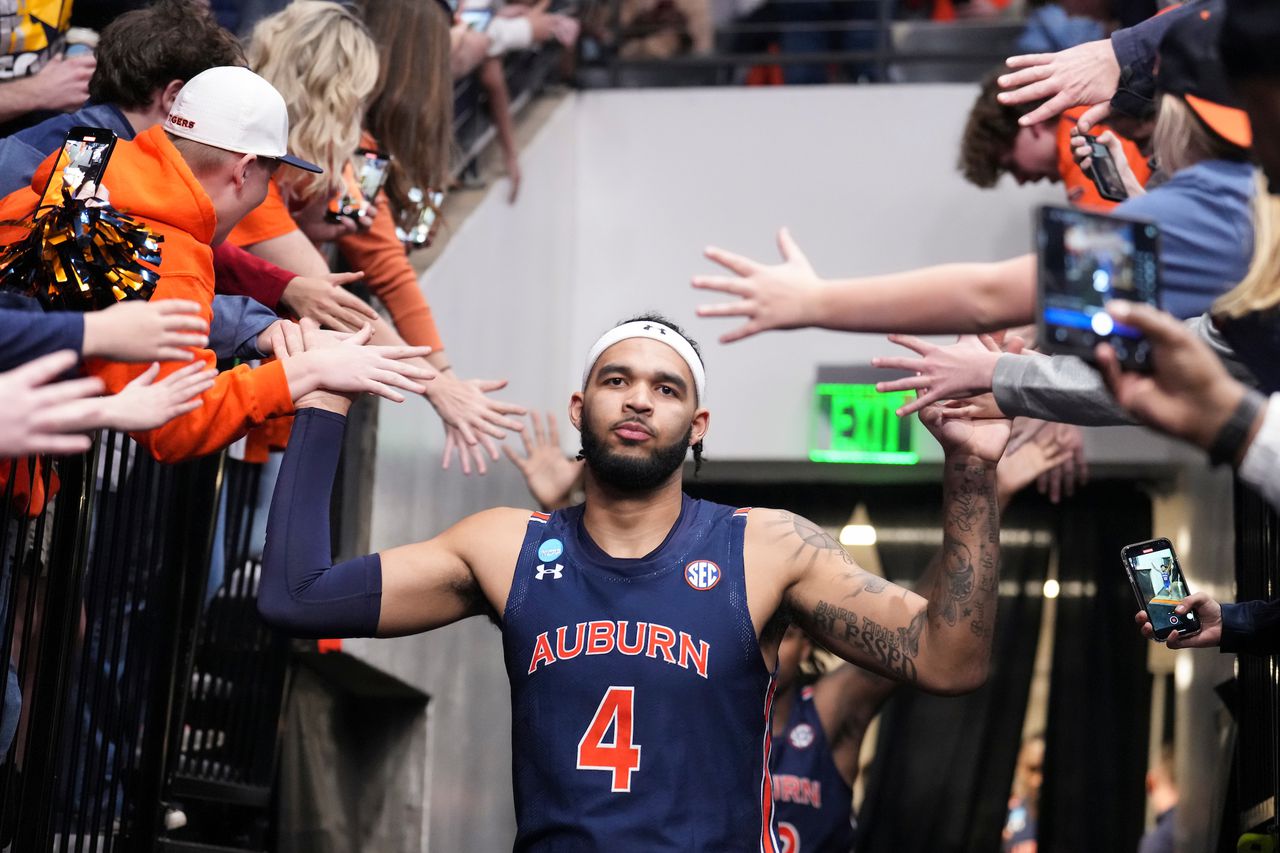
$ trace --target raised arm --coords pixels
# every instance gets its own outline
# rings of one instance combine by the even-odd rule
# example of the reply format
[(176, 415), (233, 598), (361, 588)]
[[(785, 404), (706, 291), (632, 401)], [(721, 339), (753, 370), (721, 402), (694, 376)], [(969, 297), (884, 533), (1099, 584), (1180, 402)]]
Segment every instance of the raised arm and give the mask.
[(790, 534), (774, 519), (773, 526), (781, 531), (771, 548), (761, 540), (771, 521), (756, 526), (759, 533), (747, 541), (784, 568), (785, 578), (784, 603), (806, 632), (843, 658), (897, 680), (911, 682), (932, 693), (959, 694), (982, 686), (988, 676), (997, 600), (999, 549), (999, 512), (996, 494), (996, 465), (1009, 436), (1007, 421), (942, 419), (940, 411), (932, 407), (921, 414), (946, 451), (944, 467), (943, 543), (934, 582), (919, 595), (861, 570), (836, 541), (812, 524), (797, 518)]
[(269, 625), (292, 635), (307, 637), (350, 637), (395, 636), (428, 630), (498, 608), (488, 602), (471, 565), (477, 562), (514, 567), (528, 514), (515, 510), (494, 510), (470, 517), (434, 539), (333, 564), (330, 548), (329, 505), (345, 426), (348, 401), (331, 395), (314, 395), (297, 414), (272, 501), (258, 602), (259, 613)]
[(1031, 322), (1035, 300), (1035, 257), (1030, 254), (999, 262), (946, 264), (886, 275), (836, 280), (820, 279), (787, 230), (782, 228), (777, 239), (784, 263), (769, 266), (715, 247), (706, 249), (706, 256), (727, 269), (732, 275), (697, 275), (692, 280), (693, 287), (737, 296), (737, 301), (699, 305), (698, 314), (704, 317), (744, 317), (747, 322), (720, 338), (726, 344), (767, 330), (812, 327), (861, 332), (897, 332), (928, 334), (992, 331)]

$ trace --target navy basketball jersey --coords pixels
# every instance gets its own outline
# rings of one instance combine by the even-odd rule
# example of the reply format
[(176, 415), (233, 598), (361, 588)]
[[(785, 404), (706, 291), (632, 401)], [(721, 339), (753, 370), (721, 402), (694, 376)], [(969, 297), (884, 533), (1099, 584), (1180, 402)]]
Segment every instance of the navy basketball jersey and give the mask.
[(611, 559), (588, 537), (581, 506), (531, 518), (503, 617), (504, 652), (512, 692), (514, 785), (517, 816), (516, 851), (718, 851), (778, 853), (769, 770), (772, 676), (764, 664), (747, 606), (742, 547), (747, 511), (684, 497), (680, 516), (662, 545), (641, 559)]
[(813, 687), (805, 687), (796, 693), (785, 732), (774, 738), (772, 772), (782, 853), (848, 853), (852, 848), (854, 837), (852, 818), (852, 790), (835, 766), (825, 732), (813, 701)]

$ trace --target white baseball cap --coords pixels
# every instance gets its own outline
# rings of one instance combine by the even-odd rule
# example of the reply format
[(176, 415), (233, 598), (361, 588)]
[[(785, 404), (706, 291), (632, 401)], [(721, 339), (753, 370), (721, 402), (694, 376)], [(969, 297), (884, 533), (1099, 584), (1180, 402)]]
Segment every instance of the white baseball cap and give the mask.
[(164, 123), (164, 129), (173, 135), (229, 151), (278, 159), (282, 162), (315, 173), (323, 173), (322, 167), (287, 154), (289, 123), (286, 103), (277, 90), (264, 78), (244, 67), (222, 66), (205, 70), (188, 80), (179, 92)]

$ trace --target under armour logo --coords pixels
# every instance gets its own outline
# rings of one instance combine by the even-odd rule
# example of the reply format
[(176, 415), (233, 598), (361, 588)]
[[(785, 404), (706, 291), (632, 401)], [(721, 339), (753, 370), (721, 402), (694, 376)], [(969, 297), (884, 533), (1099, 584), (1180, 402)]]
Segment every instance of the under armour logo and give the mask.
[(548, 575), (555, 579), (561, 579), (564, 567), (560, 564), (557, 564), (551, 569), (546, 568), (545, 564), (539, 564), (536, 568), (536, 580), (542, 580)]

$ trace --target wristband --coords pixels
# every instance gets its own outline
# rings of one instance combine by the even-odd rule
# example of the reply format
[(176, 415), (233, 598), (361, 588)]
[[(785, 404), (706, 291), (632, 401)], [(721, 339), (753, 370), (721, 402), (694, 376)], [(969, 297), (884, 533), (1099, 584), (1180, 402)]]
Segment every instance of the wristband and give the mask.
[(1215, 436), (1209, 449), (1209, 455), (1212, 465), (1233, 464), (1238, 457), (1244, 443), (1247, 439), (1252, 426), (1265, 404), (1266, 398), (1254, 391), (1248, 390), (1230, 417)]

